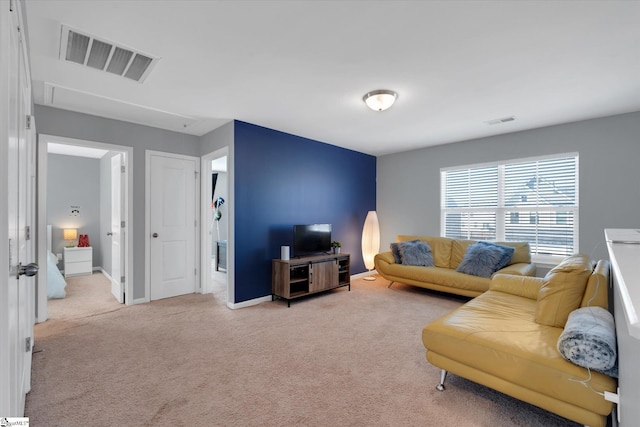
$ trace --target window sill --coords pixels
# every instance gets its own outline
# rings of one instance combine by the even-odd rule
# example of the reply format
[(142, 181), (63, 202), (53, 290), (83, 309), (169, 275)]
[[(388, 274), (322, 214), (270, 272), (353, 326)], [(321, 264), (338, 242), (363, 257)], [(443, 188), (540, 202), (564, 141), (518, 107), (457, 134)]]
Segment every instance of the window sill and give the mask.
[(532, 262), (538, 266), (542, 268), (548, 268), (550, 269), (558, 265), (562, 260), (567, 257), (561, 256), (552, 256), (536, 255), (532, 255)]

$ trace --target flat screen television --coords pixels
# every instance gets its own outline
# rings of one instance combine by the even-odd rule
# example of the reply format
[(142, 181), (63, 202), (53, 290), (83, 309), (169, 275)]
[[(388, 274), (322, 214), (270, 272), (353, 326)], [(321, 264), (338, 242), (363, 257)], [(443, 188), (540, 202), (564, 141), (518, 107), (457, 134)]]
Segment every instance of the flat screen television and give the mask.
[(316, 254), (327, 253), (331, 252), (331, 224), (310, 224), (306, 225), (294, 225), (293, 255), (297, 257)]

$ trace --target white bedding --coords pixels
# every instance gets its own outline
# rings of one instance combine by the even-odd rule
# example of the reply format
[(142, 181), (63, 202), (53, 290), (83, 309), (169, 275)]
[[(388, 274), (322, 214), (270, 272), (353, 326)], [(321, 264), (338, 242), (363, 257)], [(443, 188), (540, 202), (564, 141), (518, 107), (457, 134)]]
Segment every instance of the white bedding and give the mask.
[(64, 298), (66, 295), (65, 286), (66, 288), (66, 282), (57, 266), (57, 257), (50, 251), (48, 251), (47, 258), (47, 295), (49, 299), (60, 298)]

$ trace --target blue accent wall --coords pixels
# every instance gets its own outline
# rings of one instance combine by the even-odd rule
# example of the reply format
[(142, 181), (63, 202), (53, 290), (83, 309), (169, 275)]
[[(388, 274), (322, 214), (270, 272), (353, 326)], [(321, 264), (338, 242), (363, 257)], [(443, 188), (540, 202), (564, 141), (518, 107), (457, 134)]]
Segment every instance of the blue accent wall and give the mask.
[(280, 246), (293, 244), (293, 224), (332, 223), (332, 239), (343, 242), (342, 252), (351, 254), (351, 274), (366, 272), (361, 253), (361, 232), (368, 210), (376, 210), (376, 157), (239, 121), (235, 121), (234, 155), (235, 257), (235, 303), (271, 295), (271, 259), (280, 257)]

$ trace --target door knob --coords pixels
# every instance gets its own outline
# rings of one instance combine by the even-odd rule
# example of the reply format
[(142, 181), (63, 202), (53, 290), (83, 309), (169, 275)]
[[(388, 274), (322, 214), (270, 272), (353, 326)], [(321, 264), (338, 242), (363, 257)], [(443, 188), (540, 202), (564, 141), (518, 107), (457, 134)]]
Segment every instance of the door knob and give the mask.
[(28, 277), (34, 276), (38, 273), (39, 269), (39, 265), (35, 263), (31, 263), (25, 266), (20, 263), (19, 267), (18, 268), (18, 277), (22, 275), (26, 275)]
[(158, 233), (153, 233), (152, 236), (153, 238), (157, 238), (158, 237)]
[(111, 232), (107, 232), (106, 234), (107, 236), (111, 236), (114, 234)]

